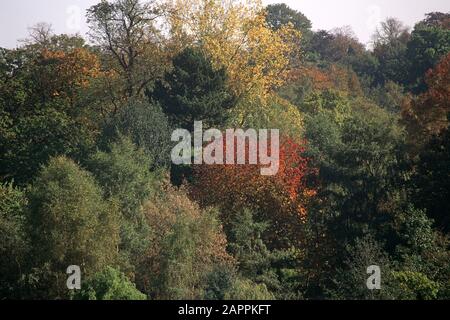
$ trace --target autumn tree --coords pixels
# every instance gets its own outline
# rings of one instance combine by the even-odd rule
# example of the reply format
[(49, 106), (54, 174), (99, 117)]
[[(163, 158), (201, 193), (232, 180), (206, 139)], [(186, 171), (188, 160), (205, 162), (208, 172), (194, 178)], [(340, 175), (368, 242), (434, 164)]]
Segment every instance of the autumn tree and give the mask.
[(428, 88), (426, 92), (414, 98), (405, 99), (402, 108), (403, 121), (410, 135), (410, 141), (415, 142), (416, 148), (427, 142), (433, 135), (439, 134), (441, 130), (445, 129), (449, 126), (447, 115), (450, 111), (449, 99), (450, 97), (450, 79), (449, 75), (450, 69), (450, 54), (447, 54), (438, 64), (435, 68), (427, 72), (425, 82)]
[(50, 50), (44, 49), (41, 53), (36, 63), (39, 67), (37, 71), (39, 75), (36, 79), (37, 90), (42, 93), (42, 101), (45, 102), (53, 98), (67, 99), (70, 105), (74, 110), (66, 110), (70, 113), (76, 114), (78, 110), (74, 109), (77, 107), (75, 99), (79, 96), (80, 91), (89, 87), (93, 81), (98, 78), (107, 75), (102, 72), (100, 62), (98, 56), (84, 48), (75, 48), (67, 52), (59, 50)]
[[(305, 175), (308, 175), (307, 159), (302, 156), (305, 147), (288, 138), (283, 138), (280, 144), (279, 169), (277, 174), (270, 176), (262, 176), (260, 170), (262, 165), (254, 165), (250, 164), (240, 165), (225, 164), (221, 165), (201, 165), (195, 168), (195, 180), (191, 192), (192, 196), (204, 206), (213, 205), (221, 208), (222, 218), (227, 227), (230, 220), (242, 207), (246, 207), (255, 212), (255, 217), (260, 220), (266, 220), (272, 222), (272, 229), (265, 235), (269, 245), (276, 246), (294, 244), (299, 240), (299, 230), (307, 213), (306, 209), (308, 202), (314, 194), (314, 190), (306, 186)], [(224, 155), (227, 147), (225, 142), (224, 147)], [(247, 153), (250, 145), (246, 143)]]
[[(182, 47), (196, 43), (200, 43), (208, 56), (210, 57), (214, 67), (218, 69), (225, 68), (228, 75), (228, 85), (232, 93), (242, 102), (235, 114), (238, 123), (242, 123), (247, 115), (247, 106), (246, 102), (260, 98), (264, 100), (274, 88), (279, 87), (286, 79), (288, 72), (290, 60), (296, 49), (295, 43), (301, 35), (290, 25), (285, 25), (277, 30), (273, 30), (267, 25), (266, 14), (258, 1), (251, 1), (247, 3), (236, 1), (223, 2), (214, 0), (191, 0), (189, 1), (174, 1), (172, 13), (169, 20), (170, 24), (172, 41), (178, 41)], [(264, 103), (253, 106), (259, 108), (265, 107)]]
[(94, 85), (99, 78), (104, 76), (98, 56), (91, 51), (79, 37), (49, 35), (47, 46), (43, 47), (35, 43), (30, 43), (23, 47), (13, 50), (1, 50), (0, 55), (0, 108), (2, 116), (2, 125), (0, 147), (3, 155), (0, 160), (2, 169), (0, 174), (7, 179), (13, 179), (20, 184), (25, 183), (33, 178), (41, 165), (46, 163), (51, 156), (66, 155), (78, 160), (85, 156), (92, 147), (98, 134), (100, 116), (96, 111), (87, 93)]
[(164, 57), (161, 50), (160, 36), (154, 22), (162, 15), (161, 6), (155, 1), (145, 2), (138, 0), (120, 0), (108, 1), (104, 0), (88, 9), (87, 17), (90, 28), (90, 37), (107, 55), (110, 67), (120, 75), (120, 90), (117, 99), (136, 97), (141, 96), (146, 88), (158, 77), (164, 69)]

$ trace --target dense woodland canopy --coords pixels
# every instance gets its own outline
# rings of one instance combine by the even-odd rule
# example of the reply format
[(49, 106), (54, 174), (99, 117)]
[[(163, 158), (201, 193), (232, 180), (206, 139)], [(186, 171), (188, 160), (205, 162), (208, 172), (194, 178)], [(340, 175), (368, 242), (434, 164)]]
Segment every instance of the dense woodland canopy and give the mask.
[[(450, 131), (450, 13), (429, 12), (411, 29), (393, 17), (380, 24), (370, 49), (361, 44), (349, 28), (313, 31), (309, 18), (281, 3), (263, 8), (258, 1), (177, 0), (167, 1), (112, 0), (99, 2), (88, 10), (89, 40), (76, 35), (55, 35), (46, 23), (34, 26), (28, 39), (15, 49), (0, 48), (0, 299), (450, 299)], [(193, 120), (203, 120), (205, 126), (219, 128), (272, 128), (281, 129), (280, 170), (276, 176), (260, 176), (258, 165), (212, 165), (174, 166), (170, 161), (171, 133), (176, 127), (192, 130)], [(82, 290), (71, 291), (66, 288), (66, 267), (79, 264), (82, 272)], [(378, 264), (382, 272), (382, 290), (368, 291), (366, 267)]]

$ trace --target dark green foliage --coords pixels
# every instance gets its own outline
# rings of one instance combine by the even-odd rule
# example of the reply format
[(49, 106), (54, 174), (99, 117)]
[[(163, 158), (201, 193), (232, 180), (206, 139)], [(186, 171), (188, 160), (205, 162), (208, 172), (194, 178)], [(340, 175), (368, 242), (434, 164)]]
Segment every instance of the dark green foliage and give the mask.
[(111, 267), (108, 267), (102, 271), (97, 273), (83, 283), (81, 291), (74, 294), (74, 299), (79, 300), (146, 300), (146, 295), (138, 291), (133, 283), (120, 271)]
[(0, 300), (6, 298), (20, 298), (20, 292), (18, 283), (26, 267), (26, 256), (29, 250), (29, 243), (27, 235), (25, 231), (26, 223), (26, 216), (25, 214), (27, 202), (24, 192), (11, 184), (8, 183), (4, 184), (0, 184), (0, 273)]
[(403, 165), (402, 153), (404, 141), (404, 134), (389, 114), (378, 107), (360, 107), (356, 104), (351, 112), (342, 118), (339, 112), (335, 114), (323, 111), (306, 119), (306, 135), (311, 144), (310, 153), (316, 166), (320, 167), (321, 192), (323, 197), (327, 198), (331, 206), (327, 209), (337, 213), (335, 227), (341, 234), (345, 238), (351, 239), (376, 223), (382, 223), (387, 213), (380, 209), (380, 205), (388, 200), (402, 178), (401, 174)]
[(150, 160), (151, 168), (154, 169), (167, 166), (170, 159), (170, 151), (171, 145), (170, 138), (171, 132), (167, 118), (161, 110), (159, 106), (154, 104), (138, 102), (131, 102), (119, 110), (117, 114), (113, 115), (103, 129), (102, 143), (106, 146), (110, 143), (117, 140), (121, 135), (128, 136), (134, 144), (145, 151)]
[(93, 143), (92, 139), (86, 128), (77, 123), (64, 113), (59, 112), (53, 109), (44, 109), (32, 115), (22, 117), (15, 121), (5, 115), (3, 127), (0, 131), (0, 149), (2, 153), (0, 160), (0, 176), (6, 179), (10, 180), (14, 179), (18, 184), (24, 184), (31, 181), (42, 164), (44, 166), (51, 157), (61, 155), (66, 155), (77, 159), (81, 159), (87, 155), (92, 147)]
[(415, 27), (411, 35), (411, 40), (408, 42), (406, 55), (410, 64), (409, 77), (408, 82), (415, 92), (424, 92), (427, 88), (424, 80), (424, 76), (427, 71), (435, 66), (440, 60), (444, 56), (450, 51), (450, 29), (432, 26), (429, 26), (419, 23)]
[(284, 25), (291, 23), (295, 28), (303, 33), (309, 32), (312, 26), (311, 21), (302, 13), (292, 9), (283, 3), (279, 4), (271, 4), (266, 7), (267, 15), (266, 19), (269, 26), (275, 29), (278, 29)]
[(245, 209), (244, 212), (237, 214), (232, 224), (229, 236), (229, 241), (228, 250), (237, 259), (239, 274), (246, 279), (250, 280), (258, 284), (262, 284), (276, 297), (280, 299), (294, 299), (299, 298), (298, 286), (299, 275), (296, 269), (297, 265), (296, 260), (299, 254), (293, 250), (269, 250), (265, 244), (262, 238), (263, 233), (269, 228), (269, 224), (254, 221), (252, 213)]
[(227, 265), (218, 265), (207, 275), (206, 282), (204, 297), (205, 300), (224, 300), (226, 294), (232, 287), (234, 283), (236, 275), (236, 272)]
[(447, 129), (437, 136), (432, 139), (419, 156), (416, 173), (413, 179), (415, 187), (413, 195), (414, 202), (418, 207), (426, 209), (429, 216), (434, 219), (439, 228), (448, 232), (450, 231), (450, 207), (448, 199), (450, 198), (450, 130)]
[[(360, 239), (356, 239), (354, 243), (346, 247), (345, 260), (342, 268), (337, 268), (334, 272), (335, 276), (333, 278), (334, 288), (328, 294), (334, 299), (351, 299), (362, 300), (385, 299), (396, 299), (396, 292), (391, 273), (391, 263), (387, 254), (379, 243), (370, 236), (366, 236)], [(374, 265), (379, 266), (381, 271), (381, 290), (368, 290), (366, 284), (368, 278), (367, 267)]]
[(226, 83), (227, 78), (224, 69), (219, 70), (215, 70), (209, 60), (202, 52), (200, 48), (187, 48), (175, 57), (173, 61), (173, 69), (165, 75), (164, 81), (157, 82), (153, 91), (148, 95), (153, 99), (160, 103), (164, 111), (169, 117), (174, 127), (187, 129), (191, 131), (193, 130), (194, 121), (204, 121), (204, 128), (211, 127), (222, 127), (227, 119), (228, 115), (228, 110), (232, 108), (234, 104), (234, 98), (227, 88)]

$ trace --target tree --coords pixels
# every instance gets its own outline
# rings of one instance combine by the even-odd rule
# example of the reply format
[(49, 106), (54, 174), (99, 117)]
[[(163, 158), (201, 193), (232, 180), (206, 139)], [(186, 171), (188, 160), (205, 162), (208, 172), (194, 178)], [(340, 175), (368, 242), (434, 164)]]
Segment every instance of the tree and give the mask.
[(168, 166), (170, 158), (170, 129), (167, 117), (162, 111), (159, 105), (144, 102), (130, 101), (115, 114), (110, 116), (103, 129), (101, 140), (101, 144), (105, 147), (110, 143), (115, 141), (121, 136), (128, 136), (136, 146), (144, 150), (150, 159), (150, 169), (154, 169)]
[(447, 128), (449, 124), (447, 116), (450, 111), (450, 85), (450, 54), (448, 54), (438, 63), (434, 69), (428, 71), (426, 75), (425, 80), (428, 90), (415, 98), (409, 99), (405, 99), (402, 105), (402, 120), (406, 127), (410, 136), (410, 140), (416, 145), (415, 149), (419, 149), (425, 143), (434, 135), (438, 134), (443, 130)]
[(389, 18), (382, 22), (380, 27), (373, 36), (374, 54), (379, 59), (379, 76), (378, 83), (383, 84), (390, 80), (399, 83), (405, 83), (409, 67), (407, 57), (406, 59), (407, 44), (410, 38), (409, 30), (398, 20), (393, 18)]
[(79, 97), (79, 92), (83, 89), (88, 88), (95, 79), (106, 75), (101, 70), (101, 66), (98, 56), (84, 48), (76, 48), (67, 52), (59, 50), (53, 51), (45, 49), (41, 52), (37, 62), (39, 77), (36, 79), (37, 91), (44, 95), (41, 97), (44, 103), (55, 97), (62, 99), (67, 99), (71, 108), (66, 111), (76, 114), (77, 110), (71, 110), (77, 107), (75, 99)]
[(399, 282), (399, 286), (401, 287), (403, 292), (401, 298), (408, 300), (435, 300), (439, 289), (439, 285), (430, 279), (425, 275), (419, 272), (409, 271), (403, 271), (399, 272), (394, 272), (393, 277)]
[(150, 84), (159, 77), (164, 69), (164, 58), (160, 48), (160, 36), (154, 22), (162, 15), (161, 7), (154, 1), (143, 3), (139, 0), (120, 0), (108, 1), (104, 0), (88, 9), (87, 17), (90, 28), (91, 39), (103, 50), (109, 54), (111, 65), (120, 76), (122, 89), (118, 98), (126, 98), (139, 97)]
[(93, 145), (92, 137), (85, 127), (77, 123), (66, 114), (55, 110), (49, 107), (48, 109), (40, 110), (29, 116), (23, 116), (14, 121), (7, 117), (4, 119), (8, 122), (0, 134), (2, 134), (0, 145), (2, 152), (0, 173), (3, 178), (10, 180), (14, 179), (18, 184), (24, 184), (31, 181), (35, 176), (41, 165), (46, 164), (48, 160), (52, 157), (60, 155), (66, 155), (81, 159), (89, 153)]
[(376, 29), (375, 35), (374, 33), (373, 38), (374, 48), (384, 45), (389, 45), (397, 41), (401, 41), (405, 43), (409, 40), (409, 33), (408, 28), (404, 26), (402, 22), (394, 18), (387, 18), (385, 21), (381, 22), (380, 27)]
[(165, 75), (164, 82), (157, 82), (155, 88), (150, 94), (151, 97), (160, 103), (164, 111), (169, 117), (174, 127), (179, 128), (183, 128), (193, 131), (194, 121), (203, 121), (203, 125), (207, 127), (222, 127), (228, 117), (228, 111), (233, 107), (234, 101), (234, 97), (229, 91), (226, 86), (227, 77), (224, 69), (215, 70), (209, 60), (199, 48), (186, 48), (173, 59), (173, 69)]
[(256, 284), (251, 281), (247, 279), (237, 279), (233, 284), (233, 285), (226, 293), (224, 297), (225, 300), (274, 300), (274, 296), (270, 292), (264, 284)]
[[(289, 63), (296, 49), (296, 42), (300, 37), (299, 33), (290, 26), (286, 25), (275, 31), (267, 26), (265, 14), (258, 2), (254, 1), (243, 3), (234, 0), (229, 2), (202, 0), (192, 0), (188, 1), (176, 1), (169, 21), (172, 32), (171, 37), (183, 47), (196, 43), (200, 43), (216, 69), (225, 68), (228, 76), (228, 85), (233, 93), (239, 100), (250, 99), (257, 97), (264, 98), (275, 88), (283, 84), (288, 73)], [(241, 116), (245, 119), (245, 110)]]
[[(277, 30), (284, 26), (290, 25), (301, 34), (301, 39), (299, 39), (298, 44), (301, 47), (307, 47), (313, 33), (311, 30), (312, 26), (311, 22), (304, 14), (289, 7), (283, 3), (278, 4), (272, 4), (268, 5), (265, 9), (267, 13), (266, 18), (267, 23), (273, 30)], [(290, 63), (298, 63), (300, 62), (295, 60)]]
[(126, 267), (131, 267), (131, 273), (148, 246), (151, 231), (148, 225), (142, 210), (143, 204), (156, 192), (160, 178), (161, 171), (150, 172), (151, 160), (142, 149), (137, 148), (128, 137), (119, 137), (118, 141), (111, 143), (108, 147), (107, 152), (99, 151), (90, 158), (87, 166), (94, 175), (102, 188), (106, 199), (114, 199), (119, 205), (121, 219), (120, 222), (120, 237), (121, 239), (119, 249)]
[(436, 12), (432, 12), (425, 14), (426, 18), (420, 22), (420, 24), (429, 27), (437, 27), (445, 29), (449, 29), (450, 27), (450, 14), (448, 13)]
[[(389, 276), (391, 267), (389, 259), (386, 253), (380, 244), (370, 236), (366, 236), (356, 240), (352, 245), (348, 245), (346, 249), (346, 257), (342, 269), (338, 269), (333, 280), (334, 284), (334, 288), (330, 290), (329, 295), (334, 299), (356, 299), (363, 300), (386, 299), (393, 299), (389, 282)], [(370, 265), (375, 265), (379, 266), (382, 273), (381, 276), (382, 281), (381, 290), (368, 290), (366, 284), (368, 276), (367, 269)]]
[(405, 134), (394, 118), (387, 112), (376, 106), (359, 101), (352, 101), (350, 107), (344, 114), (335, 109), (313, 111), (310, 116), (305, 118), (306, 130), (306, 137), (309, 144), (307, 155), (310, 159), (311, 165), (318, 168), (319, 172), (318, 180), (320, 181), (318, 188), (319, 210), (320, 216), (324, 216), (330, 219), (330, 231), (337, 240), (337, 244), (347, 243), (363, 235), (375, 226), (381, 226), (375, 229), (381, 233), (384, 224), (392, 209), (389, 205), (391, 199), (403, 193), (401, 186), (407, 170), (404, 154), (405, 146)]
[(0, 261), (0, 299), (9, 299), (20, 298), (21, 289), (19, 285), (19, 280), (26, 273), (27, 261), (26, 256), (29, 251), (30, 245), (26, 230), (26, 210), (27, 200), (23, 191), (16, 187), (11, 183), (2, 183), (0, 186), (0, 254), (2, 258)]
[(255, 221), (252, 213), (246, 209), (236, 215), (231, 223), (230, 231), (228, 233), (228, 250), (237, 261), (239, 275), (243, 278), (253, 281), (256, 284), (263, 284), (268, 290), (272, 294), (278, 299), (296, 299), (300, 297), (298, 291), (299, 282), (300, 277), (297, 271), (299, 257), (299, 253), (294, 247), (287, 250), (270, 250), (263, 241), (263, 234), (267, 232), (271, 232), (271, 223), (259, 222)]
[(362, 55), (365, 51), (364, 47), (358, 40), (352, 29), (348, 26), (340, 28), (336, 28), (330, 31), (320, 30), (314, 34), (310, 42), (309, 51), (315, 52), (315, 54), (322, 60), (330, 62), (345, 62), (349, 57)]
[(450, 50), (450, 29), (438, 27), (433, 25), (427, 25), (426, 20), (425, 23), (417, 23), (411, 35), (411, 40), (408, 42), (406, 55), (410, 63), (409, 80), (408, 82), (415, 93), (420, 93), (426, 91), (427, 88), (424, 81), (424, 76), (427, 71), (435, 66)]
[(413, 180), (415, 187), (412, 198), (415, 204), (420, 208), (426, 209), (429, 216), (434, 219), (438, 227), (448, 233), (450, 230), (450, 207), (447, 200), (449, 196), (450, 185), (449, 172), (448, 168), (450, 163), (450, 134), (448, 128), (438, 136), (433, 137), (427, 145), (423, 149), (419, 156), (417, 167)]
[[(279, 163), (279, 169), (277, 174), (269, 176), (263, 176), (260, 171), (261, 165), (243, 164), (229, 164), (199, 165), (194, 170), (194, 181), (191, 188), (191, 196), (205, 206), (218, 206), (222, 213), (222, 220), (227, 227), (234, 214), (239, 213), (242, 207), (247, 207), (255, 213), (259, 220), (266, 220), (273, 224), (273, 228), (266, 235), (265, 239), (270, 247), (277, 247), (286, 248), (300, 241), (302, 221), (307, 214), (306, 207), (311, 198), (315, 194), (314, 190), (306, 186), (305, 176), (310, 172), (307, 166), (308, 160), (302, 156), (305, 147), (288, 138), (283, 138), (280, 142)], [(224, 156), (226, 153), (226, 143), (224, 143)], [(251, 147), (246, 142), (246, 151)]]
[(146, 300), (146, 295), (137, 290), (134, 284), (120, 271), (111, 267), (107, 267), (102, 271), (97, 273), (83, 283), (81, 291), (75, 294), (74, 299), (79, 300)]
[(196, 203), (191, 201), (182, 190), (175, 190), (172, 186), (167, 186), (166, 190), (146, 203), (144, 210), (153, 234), (148, 248), (137, 277), (139, 287), (150, 296), (159, 299), (198, 299), (204, 296), (204, 291), (207, 283), (206, 279), (215, 266), (232, 264), (233, 260), (226, 251), (226, 239), (224, 235), (215, 210), (211, 209), (202, 210)]
[(17, 183), (24, 184), (34, 177), (40, 165), (45, 164), (51, 156), (67, 155), (79, 160), (90, 152), (98, 133), (98, 116), (84, 95), (93, 84), (101, 75), (98, 57), (81, 44), (70, 44), (72, 40), (56, 40), (53, 35), (50, 39), (49, 49), (34, 48), (31, 44), (16, 50), (2, 50), (0, 61), (0, 111), (2, 115), (0, 147), (2, 151), (1, 164), (1, 174), (3, 178), (10, 180), (14, 178)]
[[(109, 265), (114, 264), (117, 254), (118, 237), (117, 210), (114, 204), (103, 201), (101, 190), (91, 175), (77, 166), (74, 162), (64, 157), (58, 157), (50, 160), (47, 166), (42, 168), (29, 193), (30, 209), (27, 221), (27, 228), (32, 244), (33, 269), (28, 277), (32, 292), (36, 297), (45, 298), (66, 298), (68, 294), (66, 283), (67, 278), (66, 269), (72, 264), (80, 265), (83, 276), (89, 277)], [(37, 283), (34, 282), (37, 276)]]
[(407, 97), (404, 87), (394, 82), (389, 80), (382, 86), (378, 86), (371, 89), (369, 93), (370, 98), (378, 105), (382, 107), (386, 110), (394, 114), (398, 114), (401, 112), (401, 108), (404, 101)]
[[(241, 125), (245, 128), (262, 129), (275, 128), (279, 129), (281, 135), (292, 138), (294, 141), (298, 141), (303, 136), (304, 128), (304, 120), (302, 115), (297, 106), (282, 98), (274, 94), (267, 98), (266, 107), (250, 107), (253, 112), (249, 112), (247, 118)], [(230, 121), (233, 124), (238, 125), (237, 120), (232, 115)], [(264, 102), (256, 100), (252, 103), (259, 104), (264, 104)]]
[(291, 23), (295, 29), (299, 31), (303, 34), (308, 33), (312, 27), (311, 21), (302, 13), (293, 9), (289, 7), (283, 3), (278, 4), (271, 4), (266, 7), (267, 15), (266, 19), (270, 27), (276, 30), (280, 28), (284, 25)]

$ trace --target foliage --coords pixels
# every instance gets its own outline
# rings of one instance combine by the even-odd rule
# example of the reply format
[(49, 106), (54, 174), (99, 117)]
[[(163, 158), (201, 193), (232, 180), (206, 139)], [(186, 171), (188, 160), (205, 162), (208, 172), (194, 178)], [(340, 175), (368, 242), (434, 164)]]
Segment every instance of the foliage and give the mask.
[(102, 271), (97, 273), (83, 283), (82, 289), (74, 295), (74, 299), (81, 300), (146, 300), (146, 295), (138, 291), (133, 283), (122, 273), (118, 270), (111, 267), (108, 267)]
[(432, 281), (422, 274), (417, 272), (407, 271), (403, 271), (399, 272), (393, 272), (394, 279), (399, 282), (403, 292), (402, 297), (403, 299), (422, 300), (432, 300), (437, 298), (438, 288), (438, 284)]
[(415, 188), (412, 196), (416, 205), (427, 210), (427, 214), (434, 219), (437, 224), (442, 230), (449, 231), (449, 216), (450, 208), (447, 201), (450, 189), (449, 182), (450, 146), (450, 134), (448, 128), (438, 136), (434, 137), (430, 141), (419, 155), (419, 159), (417, 165), (417, 169), (413, 178)]
[[(262, 176), (259, 169), (263, 166), (249, 164), (199, 165), (195, 170), (195, 180), (191, 189), (192, 196), (205, 206), (212, 205), (221, 207), (223, 221), (226, 225), (233, 213), (243, 207), (247, 207), (258, 214), (259, 218), (267, 220), (277, 226), (270, 235), (271, 243), (285, 244), (298, 241), (300, 235), (298, 231), (307, 213), (306, 207), (310, 198), (314, 196), (315, 192), (306, 186), (304, 177), (308, 173), (307, 160), (301, 155), (304, 149), (301, 145), (289, 138), (285, 138), (280, 141), (279, 164), (278, 174), (267, 176)], [(246, 152), (251, 147), (246, 142)], [(226, 153), (226, 143), (224, 143), (224, 156)]]
[(168, 166), (170, 151), (170, 129), (167, 118), (161, 110), (159, 106), (154, 104), (137, 102), (130, 102), (118, 111), (118, 113), (112, 116), (103, 128), (102, 144), (106, 145), (118, 139), (119, 135), (128, 136), (134, 144), (145, 151), (150, 160), (150, 164), (153, 169)]
[[(54, 34), (50, 25), (43, 22), (31, 27), (29, 36), (15, 49), (0, 49), (0, 299), (81, 299), (85, 300), (194, 299), (224, 300), (229, 299), (380, 299), (433, 300), (450, 298), (449, 180), (449, 117), (450, 13), (430, 12), (410, 30), (400, 21), (391, 17), (381, 22), (368, 46), (360, 42), (350, 27), (312, 31), (312, 23), (306, 16), (282, 3), (264, 6), (260, 0), (102, 0), (87, 10), (90, 43), (79, 35)], [(242, 129), (246, 135), (259, 136), (259, 146), (249, 139), (241, 145), (246, 154), (260, 148), (255, 164), (176, 165), (170, 162), (171, 132), (177, 128), (193, 129), (193, 120), (203, 120), (205, 129)], [(262, 129), (278, 129), (280, 134), (279, 158), (270, 152), (272, 176), (265, 176), (264, 143), (270, 148), (278, 143), (265, 137)], [(222, 151), (235, 159), (238, 153), (216, 135), (213, 142), (202, 146), (218, 160)], [(66, 270), (69, 265), (81, 266), (82, 290), (68, 291)], [(381, 267), (381, 290), (367, 290), (369, 265)]]
[(17, 286), (17, 284), (25, 269), (26, 256), (29, 251), (29, 243), (26, 231), (26, 210), (27, 200), (23, 191), (16, 187), (11, 183), (0, 184), (0, 255), (2, 258), (0, 261), (0, 298), (20, 298)]
[(422, 92), (426, 90), (426, 86), (423, 80), (423, 76), (427, 71), (435, 66), (450, 50), (450, 29), (433, 26), (429, 26), (426, 24), (418, 23), (412, 32), (411, 39), (407, 45), (407, 57), (410, 62), (409, 81), (410, 85), (414, 88), (416, 92)]
[(239, 279), (234, 282), (233, 286), (229, 289), (225, 295), (224, 300), (274, 300), (273, 296), (264, 284), (256, 284), (249, 280), (241, 280)]
[(275, 297), (279, 299), (293, 299), (300, 298), (297, 289), (299, 278), (298, 271), (296, 270), (299, 253), (294, 249), (284, 250), (269, 250), (262, 237), (265, 232), (271, 232), (271, 227), (269, 223), (259, 222), (255, 221), (251, 212), (245, 209), (243, 212), (238, 213), (231, 223), (228, 239), (229, 239), (228, 251), (234, 256), (237, 262), (239, 274), (244, 277), (258, 284), (264, 284)]
[(87, 14), (87, 20), (90, 27), (90, 36), (93, 41), (108, 53), (108, 65), (120, 76), (118, 80), (118, 92), (112, 94), (112, 98), (117, 100), (142, 97), (145, 89), (163, 73), (166, 65), (165, 56), (160, 47), (158, 41), (160, 37), (159, 32), (155, 26), (155, 20), (163, 14), (155, 1), (143, 3), (138, 0), (126, 0), (108, 1), (104, 0), (88, 9)]
[(186, 48), (173, 59), (173, 70), (166, 74), (164, 78), (164, 83), (158, 81), (150, 96), (160, 103), (164, 111), (169, 117), (174, 127), (187, 129), (193, 131), (194, 121), (203, 121), (204, 127), (220, 127), (224, 125), (228, 116), (228, 110), (233, 107), (234, 99), (231, 93), (227, 90), (226, 85), (227, 77), (224, 69), (214, 70), (210, 62), (200, 49)]
[(161, 299), (195, 299), (204, 296), (204, 278), (213, 270), (215, 265), (226, 263), (232, 263), (232, 259), (225, 250), (226, 240), (216, 217), (217, 213), (213, 209), (201, 210), (196, 203), (192, 202), (182, 190), (176, 190), (168, 186), (164, 193), (147, 203), (143, 208), (153, 233), (145, 258), (142, 264), (143, 271), (138, 277), (140, 285), (149, 296)]
[(439, 134), (441, 130), (446, 129), (449, 124), (447, 116), (450, 111), (450, 106), (449, 102), (450, 94), (450, 54), (447, 54), (438, 65), (433, 69), (428, 71), (426, 75), (425, 81), (429, 89), (420, 95), (411, 99), (405, 100), (402, 106), (402, 114), (405, 125), (410, 135), (411, 142), (420, 147), (424, 143), (428, 141), (432, 135)]
[(98, 151), (88, 162), (88, 166), (103, 189), (105, 198), (114, 198), (117, 202), (121, 213), (120, 232), (121, 242), (119, 248), (121, 253), (125, 255), (124, 259), (133, 265), (140, 259), (145, 250), (148, 245), (150, 231), (145, 219), (142, 209), (143, 204), (155, 192), (158, 187), (160, 171), (152, 172), (149, 170), (151, 161), (142, 149), (137, 148), (128, 137), (119, 137), (119, 140), (110, 144), (108, 148), (108, 152)]
[(80, 159), (86, 156), (92, 148), (93, 142), (92, 137), (85, 127), (77, 123), (70, 117), (66, 114), (50, 108), (49, 109), (39, 110), (33, 115), (21, 117), (15, 121), (11, 121), (11, 118), (5, 117), (7, 123), (0, 132), (1, 136), (0, 147), (2, 151), (1, 164), (1, 176), (9, 180), (13, 179), (20, 184), (24, 184), (28, 182), (35, 176), (41, 165), (45, 165), (52, 156), (65, 155)]
[(65, 298), (67, 294), (65, 271), (68, 266), (75, 264), (80, 266), (84, 276), (88, 277), (114, 262), (117, 254), (118, 235), (117, 210), (114, 204), (103, 200), (100, 188), (89, 173), (81, 169), (72, 161), (64, 157), (58, 157), (50, 160), (49, 164), (41, 170), (30, 191), (29, 199), (30, 203), (30, 210), (27, 221), (27, 226), (33, 246), (32, 251), (33, 267), (39, 269), (47, 264), (46, 277), (38, 281), (36, 293), (40, 293), (41, 297), (58, 298)]

